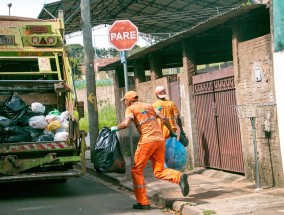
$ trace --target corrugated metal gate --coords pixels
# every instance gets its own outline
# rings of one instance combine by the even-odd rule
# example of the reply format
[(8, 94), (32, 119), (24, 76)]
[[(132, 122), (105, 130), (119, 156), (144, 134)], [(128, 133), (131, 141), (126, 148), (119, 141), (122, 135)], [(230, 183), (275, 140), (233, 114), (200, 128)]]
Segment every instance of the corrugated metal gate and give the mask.
[(235, 89), (233, 71), (233, 67), (229, 67), (224, 69), (200, 75), (194, 76), (193, 81), (196, 106), (196, 112), (198, 131), (198, 138), (200, 161), (201, 165), (214, 168), (244, 173), (242, 150), (239, 121), (237, 115), (233, 107), (236, 103)]

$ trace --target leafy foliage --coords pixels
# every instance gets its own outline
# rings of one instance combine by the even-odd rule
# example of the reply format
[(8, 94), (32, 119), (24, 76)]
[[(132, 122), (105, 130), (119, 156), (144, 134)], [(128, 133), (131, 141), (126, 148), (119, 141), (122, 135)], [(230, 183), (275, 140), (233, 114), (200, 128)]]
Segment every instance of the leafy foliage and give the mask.
[(99, 131), (104, 127), (109, 127), (113, 126), (117, 124), (116, 119), (116, 113), (115, 108), (116, 107), (108, 105), (110, 106), (105, 106), (100, 110), (98, 114), (99, 118)]
[[(103, 101), (99, 101), (97, 102), (104, 105), (103, 107), (99, 109), (98, 113), (98, 117), (99, 131), (104, 127), (109, 127), (113, 126), (117, 124), (116, 119), (116, 111), (114, 106), (113, 105), (105, 104), (107, 103)], [(89, 131), (88, 114), (89, 113), (86, 113), (84, 118), (81, 118), (79, 122), (80, 130), (84, 130), (87, 132)]]
[(109, 49), (103, 48), (94, 48), (95, 58), (112, 58), (119, 57), (119, 52), (114, 48), (107, 48)]
[[(113, 79), (111, 78), (108, 79), (96, 80), (96, 87), (106, 86), (110, 86), (113, 85)], [(82, 89), (86, 88), (86, 80), (75, 80), (74, 82), (76, 90), (77, 89)]]
[(80, 66), (83, 62), (84, 61), (83, 54), (83, 46), (82, 46), (79, 44), (70, 44), (72, 45), (67, 45), (67, 52), (69, 57), (70, 65), (71, 66), (73, 75), (75, 78), (76, 79), (80, 78), (81, 75)]

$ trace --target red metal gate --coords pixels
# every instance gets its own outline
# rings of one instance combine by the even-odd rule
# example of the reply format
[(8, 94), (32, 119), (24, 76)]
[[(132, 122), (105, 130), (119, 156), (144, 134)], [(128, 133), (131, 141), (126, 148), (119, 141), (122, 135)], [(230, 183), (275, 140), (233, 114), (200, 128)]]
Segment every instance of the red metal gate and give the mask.
[(233, 71), (233, 67), (229, 67), (224, 69), (200, 75), (194, 76), (193, 81), (196, 106), (196, 112), (198, 131), (198, 138), (200, 161), (201, 165), (214, 168), (238, 172), (244, 172), (242, 149), (239, 121), (236, 113), (233, 108), (233, 105), (236, 105), (235, 89)]

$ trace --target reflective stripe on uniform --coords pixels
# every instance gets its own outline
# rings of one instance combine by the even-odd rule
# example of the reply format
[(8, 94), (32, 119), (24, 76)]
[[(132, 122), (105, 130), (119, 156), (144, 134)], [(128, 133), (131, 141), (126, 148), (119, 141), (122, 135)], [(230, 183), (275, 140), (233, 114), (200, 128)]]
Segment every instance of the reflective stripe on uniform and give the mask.
[(146, 187), (145, 184), (143, 185), (133, 185), (134, 188), (142, 188)]
[(155, 117), (150, 117), (152, 118), (148, 118), (141, 121), (137, 123), (138, 126), (148, 121), (154, 120), (157, 118)]

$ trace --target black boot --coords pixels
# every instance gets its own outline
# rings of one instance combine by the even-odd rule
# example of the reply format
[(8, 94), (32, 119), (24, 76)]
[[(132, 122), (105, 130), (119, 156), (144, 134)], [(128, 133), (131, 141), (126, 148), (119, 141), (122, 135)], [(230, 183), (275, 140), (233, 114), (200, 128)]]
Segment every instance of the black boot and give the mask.
[(142, 205), (138, 203), (134, 204), (133, 205), (133, 209), (137, 209), (150, 210), (151, 209), (150, 205)]
[(183, 173), (182, 174), (180, 177), (179, 185), (181, 189), (183, 196), (188, 196), (190, 188), (188, 182), (187, 178), (187, 174)]

